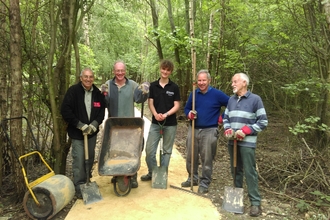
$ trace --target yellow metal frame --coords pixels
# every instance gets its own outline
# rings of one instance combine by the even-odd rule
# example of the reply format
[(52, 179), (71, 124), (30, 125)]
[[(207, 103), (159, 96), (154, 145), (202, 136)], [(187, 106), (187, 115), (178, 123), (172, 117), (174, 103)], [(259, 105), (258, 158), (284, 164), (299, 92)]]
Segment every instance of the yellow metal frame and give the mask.
[[(27, 154), (23, 155), (19, 157), (19, 161), (21, 165), (24, 178), (25, 182), (30, 193), (37, 205), (40, 206), (40, 204), (35, 195), (32, 189), (35, 186), (46, 180), (51, 177), (55, 175), (54, 171), (52, 169), (47, 163), (42, 156), (39, 151), (34, 151)], [(35, 154), (38, 154), (43, 163), (44, 163), (49, 170), (50, 172), (35, 180), (29, 183), (24, 166), (23, 167), (22, 159)]]

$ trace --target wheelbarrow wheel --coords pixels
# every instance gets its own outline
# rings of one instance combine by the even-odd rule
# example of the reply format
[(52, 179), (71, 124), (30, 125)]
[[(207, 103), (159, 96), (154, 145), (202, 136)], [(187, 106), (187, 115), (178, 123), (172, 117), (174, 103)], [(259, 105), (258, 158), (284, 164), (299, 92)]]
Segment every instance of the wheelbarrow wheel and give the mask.
[(131, 190), (131, 177), (129, 176), (117, 176), (115, 179), (114, 183), (113, 181), (114, 186), (114, 190), (117, 196), (125, 196), (129, 194)]

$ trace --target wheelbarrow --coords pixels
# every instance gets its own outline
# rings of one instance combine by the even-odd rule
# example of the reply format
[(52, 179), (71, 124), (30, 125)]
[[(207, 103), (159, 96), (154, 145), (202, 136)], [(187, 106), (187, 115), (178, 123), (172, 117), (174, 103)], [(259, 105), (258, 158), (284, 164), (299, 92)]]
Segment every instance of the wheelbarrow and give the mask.
[(98, 172), (100, 176), (113, 176), (111, 181), (114, 187), (114, 191), (117, 196), (125, 196), (129, 194), (131, 190), (131, 178), (136, 174), (140, 167), (141, 162), (140, 158), (142, 153), (143, 145), (144, 122), (143, 118), (126, 118), (110, 117), (105, 121), (103, 138), (99, 157)]
[[(40, 152), (40, 149), (35, 138), (27, 118), (23, 116), (19, 117), (4, 119), (0, 122), (11, 150), (18, 161), (21, 168), (26, 186), (28, 190), (23, 199), (23, 207), (28, 216), (33, 219), (51, 219), (73, 199), (74, 195), (74, 186), (71, 180), (66, 176), (55, 173), (42, 156)], [(21, 156), (18, 155), (17, 151), (13, 145), (4, 125), (5, 121), (15, 120), (16, 119), (20, 120), (25, 119), (27, 127), (31, 133), (31, 137), (35, 150)], [(36, 168), (32, 170), (26, 168), (32, 166)]]

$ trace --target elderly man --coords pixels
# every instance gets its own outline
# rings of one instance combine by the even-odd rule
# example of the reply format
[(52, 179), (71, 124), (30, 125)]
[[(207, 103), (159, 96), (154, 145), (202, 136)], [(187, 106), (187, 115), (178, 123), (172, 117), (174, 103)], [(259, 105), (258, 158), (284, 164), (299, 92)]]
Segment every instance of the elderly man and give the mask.
[[(199, 184), (198, 193), (208, 193), (209, 186), (212, 180), (213, 164), (213, 160), (215, 156), (219, 131), (218, 130), (218, 123), (222, 124), (222, 116), (220, 113), (222, 107), (226, 107), (229, 97), (223, 92), (210, 86), (211, 76), (207, 70), (200, 70), (197, 74), (197, 82), (198, 88), (191, 93), (186, 104), (184, 110), (189, 120), (195, 120), (194, 137), (194, 151), (193, 160), (191, 162), (192, 142), (192, 128), (190, 125), (189, 127), (187, 139), (187, 145), (186, 168), (189, 175), (188, 179), (180, 185), (183, 187), (187, 187), (191, 186), (191, 180), (194, 186)], [(202, 174), (200, 178), (198, 176), (198, 160), (200, 156), (202, 164)], [(192, 108), (192, 97), (194, 91), (195, 94), (195, 112)], [(193, 171), (191, 171), (191, 163), (193, 162)], [(191, 172), (193, 172), (193, 181), (191, 178)]]
[[(94, 72), (89, 68), (84, 68), (80, 75), (80, 82), (70, 87), (66, 93), (61, 108), (61, 113), (63, 118), (68, 124), (67, 131), (69, 136), (72, 140), (72, 156), (73, 160), (72, 164), (73, 176), (73, 181), (75, 188), (77, 198), (82, 199), (80, 185), (86, 183), (87, 179), (87, 176), (85, 168), (84, 145), (84, 140), (83, 135), (88, 135), (89, 165), (94, 163), (96, 140), (99, 129), (99, 125), (103, 122), (105, 111), (105, 105), (104, 98), (99, 89), (94, 84)], [(91, 174), (92, 165), (89, 171)]]
[[(233, 159), (233, 139), (236, 138), (238, 150), (237, 151), (237, 169), (235, 182), (235, 186), (241, 188), (243, 187), (243, 172), (245, 175), (250, 203), (251, 203), (250, 216), (255, 217), (259, 216), (262, 212), (261, 207), (261, 198), (258, 187), (258, 174), (256, 170), (255, 149), (256, 151), (257, 136), (258, 132), (262, 131), (268, 125), (268, 121), (265, 109), (262, 100), (258, 95), (254, 94), (248, 90), (249, 78), (245, 73), (237, 73), (232, 78), (232, 86), (234, 95), (229, 100), (224, 116), (223, 124), (225, 136), (229, 139), (228, 146), (231, 164)], [(233, 175), (233, 165), (231, 169)]]

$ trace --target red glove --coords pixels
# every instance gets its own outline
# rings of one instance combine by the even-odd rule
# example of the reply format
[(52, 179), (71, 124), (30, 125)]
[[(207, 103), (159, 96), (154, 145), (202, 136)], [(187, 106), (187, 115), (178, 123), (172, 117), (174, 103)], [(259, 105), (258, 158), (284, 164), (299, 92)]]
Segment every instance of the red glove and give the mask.
[(224, 134), (226, 138), (230, 139), (231, 138), (232, 138), (234, 134), (233, 129), (230, 128), (230, 129), (225, 130)]
[(218, 124), (220, 127), (223, 123), (223, 119), (221, 114), (218, 119)]
[(235, 134), (236, 134), (236, 136), (237, 140), (241, 141), (246, 137), (244, 136), (249, 135), (253, 132), (252, 131), (249, 127), (245, 125), (246, 126), (244, 126), (239, 130), (237, 130)]
[(197, 112), (198, 111), (192, 110), (188, 113), (188, 117), (187, 115), (188, 119), (192, 120), (197, 119)]

